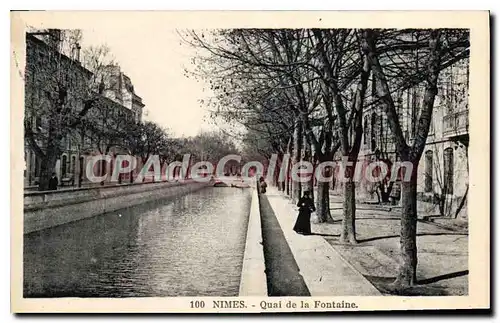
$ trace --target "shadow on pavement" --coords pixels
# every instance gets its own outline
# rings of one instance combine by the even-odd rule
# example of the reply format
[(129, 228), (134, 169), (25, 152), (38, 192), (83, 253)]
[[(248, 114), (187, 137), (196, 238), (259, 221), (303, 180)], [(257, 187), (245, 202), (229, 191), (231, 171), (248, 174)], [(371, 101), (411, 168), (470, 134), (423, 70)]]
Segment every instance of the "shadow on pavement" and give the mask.
[[(433, 236), (452, 235), (466, 236), (469, 235), (464, 233), (448, 232), (440, 232), (438, 233), (418, 233), (417, 236)], [(363, 239), (358, 239), (358, 242), (361, 243), (373, 241), (378, 240), (394, 238), (398, 238), (401, 236), (399, 235), (388, 235), (386, 236), (382, 236), (374, 237)]]
[(309, 291), (299, 271), (299, 268), (290, 249), (276, 217), (269, 203), (267, 196), (261, 195), (259, 200), (260, 204), (263, 243), (268, 291), (268, 296), (311, 296)]
[(420, 282), (415, 285), (410, 287), (406, 287), (394, 288), (392, 285), (396, 277), (386, 277), (376, 276), (364, 275), (382, 294), (386, 296), (390, 295), (399, 296), (448, 296), (453, 295), (448, 292), (445, 287), (439, 286), (434, 286), (422, 285)]
[(330, 234), (318, 233), (314, 233), (314, 232), (308, 235), (313, 235), (327, 237), (340, 237), (340, 234)]
[(437, 282), (441, 280), (453, 278), (467, 275), (469, 274), (469, 270), (463, 270), (465, 271), (460, 271), (446, 274), (418, 281), (417, 283), (420, 285), (430, 284), (433, 283)]

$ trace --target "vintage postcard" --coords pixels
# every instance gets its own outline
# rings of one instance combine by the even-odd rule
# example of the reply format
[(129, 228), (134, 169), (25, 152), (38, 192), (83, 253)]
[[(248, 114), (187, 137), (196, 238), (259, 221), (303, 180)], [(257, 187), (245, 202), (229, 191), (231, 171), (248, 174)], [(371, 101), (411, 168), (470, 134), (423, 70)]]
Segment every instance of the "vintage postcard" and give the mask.
[(11, 157), (12, 198), (11, 226), (11, 311), (17, 313), (58, 312), (254, 313), (444, 309), (490, 309), (490, 143), (489, 11), (395, 12), (291, 12), (73, 11), (15, 12), (11, 13)]

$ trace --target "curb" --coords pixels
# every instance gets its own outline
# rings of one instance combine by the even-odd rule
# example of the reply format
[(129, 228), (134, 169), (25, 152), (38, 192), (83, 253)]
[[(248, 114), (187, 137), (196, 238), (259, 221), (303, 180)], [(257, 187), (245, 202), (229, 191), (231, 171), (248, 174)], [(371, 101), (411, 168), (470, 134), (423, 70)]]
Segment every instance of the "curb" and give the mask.
[(259, 201), (259, 197), (256, 187), (252, 191), (252, 199), (250, 212), (248, 221), (248, 225), (241, 277), (240, 283), (239, 296), (258, 296), (267, 297), (268, 295), (267, 284), (267, 277), (265, 271), (265, 262), (263, 244), (261, 220)]

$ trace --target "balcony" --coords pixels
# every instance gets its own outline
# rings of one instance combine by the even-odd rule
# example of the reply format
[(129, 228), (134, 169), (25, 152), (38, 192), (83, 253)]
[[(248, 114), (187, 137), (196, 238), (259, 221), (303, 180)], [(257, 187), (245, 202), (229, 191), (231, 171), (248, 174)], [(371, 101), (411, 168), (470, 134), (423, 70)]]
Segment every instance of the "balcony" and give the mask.
[(469, 120), (469, 115), (468, 110), (463, 110), (465, 111), (456, 112), (443, 116), (443, 137), (451, 137), (462, 136), (468, 134)]

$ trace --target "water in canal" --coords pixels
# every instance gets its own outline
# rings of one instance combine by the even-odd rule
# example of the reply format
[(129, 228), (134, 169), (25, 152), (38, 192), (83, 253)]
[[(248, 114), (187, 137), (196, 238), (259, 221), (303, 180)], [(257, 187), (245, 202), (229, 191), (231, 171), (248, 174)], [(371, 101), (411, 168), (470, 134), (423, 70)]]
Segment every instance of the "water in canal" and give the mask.
[(251, 196), (250, 189), (224, 188), (211, 187), (168, 201), (158, 201), (59, 226), (30, 234), (24, 236), (24, 297), (107, 297), (232, 296), (238, 295)]

